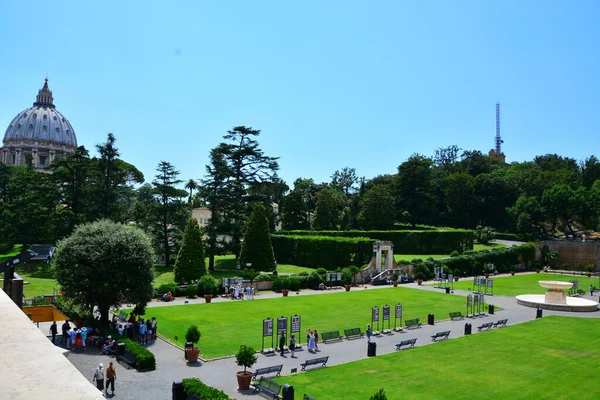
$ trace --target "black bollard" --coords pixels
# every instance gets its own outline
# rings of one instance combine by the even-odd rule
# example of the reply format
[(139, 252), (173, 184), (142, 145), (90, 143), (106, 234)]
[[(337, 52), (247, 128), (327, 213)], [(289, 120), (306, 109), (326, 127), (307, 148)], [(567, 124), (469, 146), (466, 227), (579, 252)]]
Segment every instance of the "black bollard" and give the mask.
[(495, 310), (495, 309), (494, 305), (490, 304), (489, 303), (488, 309), (488, 313), (490, 314), (494, 314)]
[(434, 314), (428, 314), (428, 324), (430, 325), (434, 325)]
[(538, 308), (536, 312), (536, 319), (541, 318), (542, 318), (543, 314), (543, 312), (541, 308)]
[(465, 323), (464, 334), (465, 335), (469, 335), (471, 334), (471, 330), (472, 326), (470, 323)]
[(172, 400), (185, 400), (186, 396), (185, 395), (183, 384), (181, 381), (176, 381), (178, 382), (173, 382), (172, 389)]
[(282, 400), (294, 400), (294, 387), (288, 384), (284, 384), (283, 389), (282, 396)]

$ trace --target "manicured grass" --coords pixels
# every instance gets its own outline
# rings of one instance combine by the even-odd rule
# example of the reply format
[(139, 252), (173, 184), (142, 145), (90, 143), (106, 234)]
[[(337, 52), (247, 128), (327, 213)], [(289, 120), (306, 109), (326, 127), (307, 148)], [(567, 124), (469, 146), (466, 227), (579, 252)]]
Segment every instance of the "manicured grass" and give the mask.
[(276, 380), (293, 386), (296, 393), (306, 393), (318, 399), (367, 399), (382, 387), (386, 392), (388, 400), (425, 399), (593, 399), (598, 397), (597, 366), (600, 361), (600, 319), (565, 317), (545, 317), (539, 320), (403, 351), (349, 363), (278, 378)]
[(25, 298), (31, 298), (36, 296), (57, 294), (60, 286), (55, 279), (51, 279), (35, 278), (27, 276), (23, 276), (24, 281), (29, 282), (29, 284), (25, 285), (23, 289)]
[[(579, 288), (583, 290), (588, 291), (590, 284), (598, 287), (598, 278), (596, 277), (575, 276), (555, 274), (538, 273), (540, 274), (517, 274), (514, 276), (505, 276), (493, 278), (493, 291), (494, 295), (513, 296), (524, 294), (543, 294), (548, 290), (539, 286), (538, 281), (543, 280), (569, 281), (577, 279), (579, 284)], [(472, 290), (474, 281), (472, 277), (467, 278), (461, 278), (458, 282), (454, 282), (454, 289), (463, 290)]]
[(2, 262), (6, 260), (19, 254), (21, 250), (22, 246), (23, 245), (15, 245), (12, 250), (9, 251), (0, 255), (0, 262)]
[[(241, 272), (236, 269), (235, 255), (227, 255), (223, 256), (215, 256), (215, 270), (210, 274), (215, 278), (220, 280), (221, 278), (226, 277), (241, 276)], [(155, 277), (152, 287), (157, 288), (163, 284), (170, 284), (174, 283), (174, 274), (172, 266), (168, 268), (163, 265), (154, 265)], [(208, 266), (208, 257), (205, 261), (207, 268)]]
[(280, 274), (296, 275), (302, 272), (307, 272), (309, 273), (313, 271), (316, 271), (316, 269), (288, 264), (278, 264), (277, 267), (277, 272)]
[(497, 243), (481, 244), (475, 243), (473, 246), (473, 250), (478, 251), (490, 250), (495, 249), (506, 247), (506, 245), (505, 244)]
[(413, 261), (411, 260), (416, 259), (427, 260), (428, 258), (432, 258), (435, 260), (449, 257), (449, 255), (437, 254), (394, 254), (394, 257), (396, 261), (400, 260), (409, 261)]
[[(147, 309), (146, 316), (158, 318), (158, 333), (182, 347), (186, 328), (192, 324), (197, 324), (202, 334), (200, 344), (202, 357), (210, 358), (233, 355), (242, 343), (261, 350), (262, 320), (270, 317), (274, 319), (283, 315), (289, 317), (295, 314), (302, 316), (302, 331), (313, 327), (321, 331), (340, 330), (356, 327), (360, 327), (363, 331), (371, 318), (371, 306), (388, 304), (392, 306), (391, 315), (392, 328), (395, 303), (403, 303), (403, 319), (419, 318), (425, 323), (429, 313), (446, 317), (450, 311), (462, 310), (464, 306), (464, 298), (457, 296), (447, 296), (441, 293), (434, 293), (408, 288), (400, 287), (373, 290), (355, 289), (349, 292), (338, 292), (308, 296), (291, 294), (290, 297), (248, 301), (233, 301), (205, 304), (159, 307)], [(273, 347), (269, 341), (264, 347)], [(305, 342), (301, 334), (300, 342)], [(178, 340), (174, 340), (174, 336), (178, 336)]]

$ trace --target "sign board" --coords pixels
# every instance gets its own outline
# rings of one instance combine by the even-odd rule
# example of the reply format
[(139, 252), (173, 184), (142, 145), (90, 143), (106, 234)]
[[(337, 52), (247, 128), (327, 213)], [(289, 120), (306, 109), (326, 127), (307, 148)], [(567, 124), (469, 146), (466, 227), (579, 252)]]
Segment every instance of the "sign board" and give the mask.
[(487, 279), (487, 287), (491, 288), (493, 287), (493, 283), (492, 278), (488, 278), (490, 279)]
[(240, 285), (240, 287), (243, 287), (243, 279), (242, 277), (238, 277), (237, 282), (238, 285)]
[(384, 305), (383, 308), (383, 320), (389, 320), (390, 318), (390, 306), (388, 305)]
[(300, 332), (300, 329), (301, 317), (297, 315), (295, 315), (291, 317), (291, 332), (294, 333)]
[(376, 306), (372, 308), (372, 321), (377, 322), (378, 322), (379, 318), (379, 308), (380, 307)]
[(270, 336), (274, 335), (273, 334), (273, 320), (269, 318), (270, 319), (267, 319), (263, 320), (263, 337)]
[(283, 333), (287, 333), (287, 317), (281, 317), (277, 319), (277, 334), (280, 335), (283, 331)]
[(233, 277), (231, 278), (230, 279), (230, 287), (234, 287), (235, 286), (237, 281), (237, 277)]
[(341, 281), (342, 277), (342, 276), (341, 272), (338, 272), (337, 274), (336, 281)]
[(402, 318), (402, 304), (398, 303), (397, 305), (396, 303), (395, 314), (396, 318), (401, 320)]
[(474, 297), (474, 306), (476, 307), (478, 306), (479, 296), (476, 294)]
[(327, 282), (331, 281), (331, 275), (330, 273), (326, 273), (326, 280)]
[(228, 278), (223, 278), (222, 281), (222, 287), (223, 287), (227, 286), (228, 282)]
[(469, 294), (467, 296), (467, 307), (470, 307), (472, 303), (472, 296), (473, 295)]

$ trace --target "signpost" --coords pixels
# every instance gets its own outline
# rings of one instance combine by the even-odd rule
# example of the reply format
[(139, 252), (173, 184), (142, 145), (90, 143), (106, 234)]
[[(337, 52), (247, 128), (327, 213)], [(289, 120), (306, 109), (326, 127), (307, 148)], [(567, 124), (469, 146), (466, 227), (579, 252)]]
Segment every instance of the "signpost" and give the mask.
[[(379, 329), (379, 306), (376, 306), (372, 308), (372, 321), (371, 326), (372, 324), (373, 335), (378, 335), (380, 334)], [(377, 328), (375, 330), (375, 323), (377, 324)]]
[[(390, 324), (390, 306), (386, 304), (386, 305), (383, 306), (383, 315), (382, 328), (382, 332), (385, 334), (391, 333)], [(385, 321), (387, 321), (387, 329), (385, 329)]]
[(472, 318), (473, 317), (472, 308), (472, 296), (473, 295), (469, 294), (467, 296), (467, 316), (468, 318)]
[[(394, 329), (396, 331), (400, 331), (402, 330), (401, 325), (402, 327), (402, 304), (398, 303), (395, 307)], [(400, 326), (396, 325), (399, 320), (400, 322)]]
[[(270, 353), (274, 352), (273, 343), (273, 319), (269, 318), (263, 320), (262, 344), (262, 348), (261, 352), (264, 354), (266, 353)], [(270, 336), (271, 338), (271, 348), (265, 348), (265, 337), (269, 337)]]
[(301, 335), (299, 334), (301, 331), (301, 317), (297, 315), (293, 315), (295, 316), (290, 317), (290, 333), (293, 334), (298, 334), (296, 340), (296, 345), (299, 346), (300, 344), (300, 339)]

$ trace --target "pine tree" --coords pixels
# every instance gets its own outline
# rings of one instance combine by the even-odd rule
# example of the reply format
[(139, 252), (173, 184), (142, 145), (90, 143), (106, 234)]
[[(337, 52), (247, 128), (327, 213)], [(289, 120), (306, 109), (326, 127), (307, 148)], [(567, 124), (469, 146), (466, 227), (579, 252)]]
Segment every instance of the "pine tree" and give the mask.
[(174, 279), (178, 284), (185, 283), (195, 280), (206, 274), (205, 258), (204, 253), (204, 246), (202, 240), (202, 235), (196, 218), (190, 218), (186, 226), (183, 239), (183, 243), (177, 256), (174, 267)]
[(274, 271), (276, 267), (275, 259), (270, 237), (268, 221), (263, 203), (256, 203), (247, 225), (240, 256), (240, 266), (245, 267), (250, 263), (252, 269), (259, 271)]

